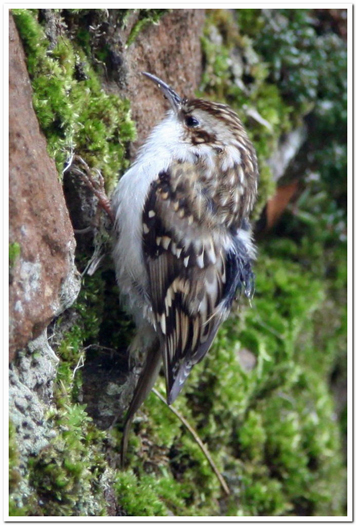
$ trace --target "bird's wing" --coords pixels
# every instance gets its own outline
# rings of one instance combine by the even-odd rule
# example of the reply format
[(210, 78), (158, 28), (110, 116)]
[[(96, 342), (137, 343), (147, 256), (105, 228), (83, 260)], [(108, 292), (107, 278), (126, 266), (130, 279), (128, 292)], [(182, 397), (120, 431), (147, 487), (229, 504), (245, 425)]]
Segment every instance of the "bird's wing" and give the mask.
[(227, 251), (217, 239), (213, 231), (203, 225), (203, 221), (198, 221), (186, 199), (180, 198), (179, 192), (170, 181), (170, 173), (165, 172), (151, 186), (143, 212), (143, 251), (149, 279), (152, 307), (163, 350), (168, 403), (172, 403), (179, 393), (193, 366), (202, 359), (210, 347), (220, 324), (229, 311), (238, 284), (236, 257)]

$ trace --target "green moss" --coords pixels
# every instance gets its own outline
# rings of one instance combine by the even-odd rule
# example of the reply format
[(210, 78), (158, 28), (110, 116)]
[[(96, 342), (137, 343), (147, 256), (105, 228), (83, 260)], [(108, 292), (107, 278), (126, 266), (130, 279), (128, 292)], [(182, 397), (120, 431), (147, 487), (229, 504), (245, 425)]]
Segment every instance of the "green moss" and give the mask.
[(32, 509), (36, 507), (36, 498), (34, 498), (32, 494), (26, 494), (25, 500), (22, 503), (20, 507), (18, 503), (19, 499), (18, 496), (20, 492), (21, 496), (23, 490), (22, 483), (24, 481), (24, 476), (21, 472), (20, 467), (20, 455), (16, 440), (16, 431), (15, 426), (10, 418), (9, 423), (9, 511), (9, 516), (27, 516), (31, 514)]
[[(88, 289), (83, 287), (76, 309), (77, 320), (56, 349), (60, 359), (54, 392), (55, 405), (46, 414), (47, 422), (57, 434), (37, 457), (31, 459), (28, 466), (29, 483), (33, 492), (32, 503), (21, 510), (22, 515), (69, 516), (106, 515), (106, 503), (101, 482), (103, 478), (111, 480), (105, 456), (105, 433), (98, 430), (85, 410), (85, 405), (76, 404), (82, 384), (81, 372), (75, 369), (85, 357), (83, 346), (86, 339), (97, 335), (98, 321), (94, 312), (100, 280), (95, 278)], [(56, 331), (60, 330), (62, 318), (57, 321)], [(87, 300), (87, 309), (82, 305)]]
[[(284, 101), (292, 107), (292, 117), (311, 113), (312, 130), (307, 145), (309, 159), (328, 182), (332, 193), (344, 193), (346, 173), (347, 76), (346, 71), (347, 54), (346, 43), (336, 31), (330, 31), (334, 19), (328, 10), (290, 9), (281, 9), (272, 14), (271, 10), (242, 10), (237, 11), (238, 24), (244, 33), (253, 39), (254, 49), (268, 65), (267, 84), (277, 87)], [(346, 12), (340, 11), (340, 16), (346, 16)]]
[(9, 267), (12, 268), (20, 255), (21, 251), (21, 247), (18, 243), (14, 242), (16, 243), (11, 243), (9, 246)]
[(21, 478), (18, 468), (19, 464), (19, 456), (16, 444), (16, 430), (10, 419), (9, 426), (9, 485), (10, 495), (18, 485)]
[(30, 467), (30, 482), (41, 502), (41, 515), (48, 516), (75, 516), (106, 515), (106, 505), (100, 480), (107, 468), (103, 446), (104, 434), (95, 427), (85, 411), (85, 407), (73, 404), (69, 404), (51, 415), (57, 429), (57, 435), (52, 441), (49, 446), (42, 450), (38, 458), (32, 459)]
[(167, 516), (167, 510), (164, 504), (160, 499), (157, 493), (157, 481), (150, 475), (142, 476), (139, 481), (137, 477), (131, 470), (118, 473), (114, 487), (118, 495), (118, 499), (128, 516)]
[(264, 449), (267, 438), (265, 428), (264, 429), (262, 414), (254, 410), (250, 410), (248, 413), (243, 426), (239, 434), (239, 441), (241, 448), (241, 453), (247, 457), (251, 461), (260, 463), (264, 456)]
[(132, 44), (140, 32), (147, 26), (153, 24), (158, 24), (162, 16), (170, 11), (167, 9), (140, 9), (138, 19), (134, 26), (132, 28), (127, 40), (126, 45), (128, 48)]
[(44, 29), (39, 21), (39, 14), (37, 10), (14, 9), (13, 14), (26, 50), (28, 68), (32, 82), (34, 107), (41, 126), (46, 136), (49, 154), (55, 159), (59, 173), (62, 173), (65, 164), (73, 151), (84, 158), (90, 166), (100, 169), (106, 181), (106, 188), (109, 193), (117, 181), (118, 172), (124, 170), (128, 165), (126, 158), (126, 146), (135, 136), (135, 128), (130, 116), (129, 102), (114, 95), (106, 94), (101, 88), (100, 83), (90, 64), (90, 60), (80, 47), (62, 34), (52, 49)]
[[(100, 431), (86, 412), (86, 406), (79, 402), (82, 398), (82, 381), (81, 367), (86, 359), (85, 347), (91, 343), (97, 343), (101, 340), (99, 333), (104, 321), (106, 304), (104, 298), (106, 291), (105, 280), (99, 272), (83, 283), (80, 294), (71, 314), (71, 328), (63, 333), (61, 341), (56, 343), (56, 334), (62, 332), (61, 322), (68, 322), (65, 317), (60, 317), (56, 322), (52, 342), (60, 359), (56, 381), (54, 387), (54, 405), (46, 414), (48, 423), (57, 434), (37, 457), (31, 459), (28, 466), (29, 483), (33, 492), (32, 502), (21, 509), (13, 505), (13, 515), (30, 515), (53, 516), (107, 516), (107, 503), (104, 492), (115, 484), (117, 473), (110, 468), (106, 456), (108, 442), (114, 451), (119, 439), (114, 433), (112, 438), (105, 432)], [(114, 323), (114, 307), (110, 318)]]

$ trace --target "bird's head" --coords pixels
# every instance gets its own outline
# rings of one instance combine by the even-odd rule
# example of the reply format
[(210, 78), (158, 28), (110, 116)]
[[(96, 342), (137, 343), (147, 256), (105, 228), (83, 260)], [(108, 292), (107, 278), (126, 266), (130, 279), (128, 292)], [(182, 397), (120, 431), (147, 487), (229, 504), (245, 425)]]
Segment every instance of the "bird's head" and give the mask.
[(201, 145), (207, 145), (213, 148), (219, 153), (227, 147), (234, 146), (240, 149), (247, 149), (252, 147), (245, 130), (237, 114), (227, 105), (206, 100), (198, 99), (189, 99), (180, 97), (169, 85), (154, 75), (146, 72), (142, 73), (157, 85), (170, 104), (171, 108), (170, 116), (174, 119), (181, 129), (181, 138), (186, 144), (190, 144), (194, 146)]
[(166, 118), (153, 130), (147, 143), (147, 148), (142, 151), (141, 159), (145, 156), (146, 162), (142, 164), (147, 167), (147, 158), (151, 160), (153, 164), (160, 158), (165, 157), (166, 164), (163, 171), (167, 169), (172, 161), (187, 163), (186, 168), (195, 164), (195, 174), (201, 183), (205, 193), (216, 194), (215, 207), (221, 209), (221, 220), (225, 220), (225, 210), (232, 210), (232, 218), (237, 214), (240, 218), (250, 213), (257, 194), (258, 176), (258, 166), (256, 153), (238, 116), (229, 106), (207, 100), (182, 98), (167, 84), (154, 75), (147, 73), (143, 74), (157, 85), (170, 104), (171, 108)]

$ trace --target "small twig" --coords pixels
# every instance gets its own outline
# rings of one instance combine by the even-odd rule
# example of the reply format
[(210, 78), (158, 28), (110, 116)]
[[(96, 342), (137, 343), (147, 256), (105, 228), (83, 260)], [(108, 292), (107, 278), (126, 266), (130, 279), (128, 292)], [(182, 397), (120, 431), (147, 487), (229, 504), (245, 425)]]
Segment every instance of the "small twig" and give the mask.
[[(71, 160), (70, 171), (80, 176), (98, 199), (100, 205), (108, 215), (113, 225), (115, 222), (115, 217), (113, 212), (111, 208), (110, 201), (105, 192), (104, 187), (104, 183), (103, 178), (99, 170), (96, 170), (97, 174), (99, 178), (99, 182), (96, 181), (93, 176), (92, 171), (86, 162), (79, 155), (75, 155)], [(80, 165), (82, 169), (81, 169), (76, 165)]]
[(73, 371), (73, 380), (78, 369), (82, 368), (84, 366), (85, 362), (84, 354), (81, 354), (78, 361), (76, 366), (74, 370)]
[(270, 333), (275, 336), (275, 337), (281, 341), (284, 341), (284, 339), (283, 335), (271, 327), (266, 323), (263, 321), (260, 315), (256, 315), (255, 319), (254, 320), (256, 323), (257, 324), (264, 328)]
[(75, 234), (85, 234), (93, 231), (93, 226), (88, 226), (88, 227), (81, 229), (76, 229), (74, 228), (73, 230)]
[(62, 175), (64, 175), (64, 174), (67, 170), (71, 168), (73, 161), (75, 155), (73, 151), (72, 150), (70, 156), (66, 162), (66, 165), (62, 171)]
[(152, 390), (157, 397), (173, 412), (188, 430), (192, 435), (210, 464), (222, 487), (226, 494), (226, 495), (230, 495), (230, 491), (224, 479), (220, 473), (213, 460), (209, 452), (204, 444), (196, 432), (191, 426), (188, 422), (176, 409), (169, 405), (167, 403), (163, 396), (154, 388)]
[(91, 344), (83, 348), (83, 352), (84, 351), (88, 350), (94, 347), (95, 348), (97, 348), (101, 350), (107, 350), (114, 354), (115, 350), (114, 348), (101, 345), (97, 344), (93, 343), (95, 344)]

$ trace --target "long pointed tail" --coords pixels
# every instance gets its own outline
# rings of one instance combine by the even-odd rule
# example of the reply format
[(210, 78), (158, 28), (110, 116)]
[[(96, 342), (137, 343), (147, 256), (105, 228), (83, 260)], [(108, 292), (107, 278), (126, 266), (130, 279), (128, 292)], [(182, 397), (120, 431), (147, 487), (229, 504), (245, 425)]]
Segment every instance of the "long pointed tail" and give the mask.
[(134, 394), (127, 412), (125, 419), (122, 439), (121, 444), (121, 468), (124, 468), (125, 457), (127, 449), (129, 433), (133, 417), (152, 389), (157, 378), (161, 365), (161, 348), (157, 340), (150, 348), (147, 354), (146, 361), (135, 389)]

